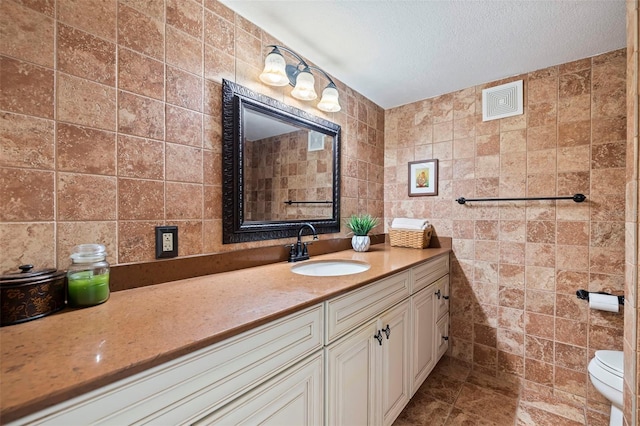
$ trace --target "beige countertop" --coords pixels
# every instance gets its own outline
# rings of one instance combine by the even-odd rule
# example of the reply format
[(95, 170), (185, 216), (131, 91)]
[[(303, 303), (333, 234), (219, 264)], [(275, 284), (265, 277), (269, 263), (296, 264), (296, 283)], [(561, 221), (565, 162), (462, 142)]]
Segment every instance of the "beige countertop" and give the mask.
[(94, 307), (74, 310), (69, 309), (47, 317), (0, 329), (0, 422), (5, 423), (134, 374), (222, 340), (412, 266), (425, 260), (449, 252), (450, 248), (406, 249), (381, 244), (371, 246), (370, 252), (360, 253), (350, 250), (316, 256), (310, 260), (333, 259), (349, 259), (362, 260), (371, 264), (371, 269), (361, 273), (336, 277), (311, 277), (299, 275), (290, 271), (291, 264), (285, 262), (114, 292), (106, 303)]

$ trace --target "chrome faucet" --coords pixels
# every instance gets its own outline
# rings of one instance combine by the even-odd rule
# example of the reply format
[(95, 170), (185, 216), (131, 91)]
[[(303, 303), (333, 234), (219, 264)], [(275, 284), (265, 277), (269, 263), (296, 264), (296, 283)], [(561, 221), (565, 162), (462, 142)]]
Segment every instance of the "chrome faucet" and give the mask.
[(295, 262), (309, 259), (309, 257), (307, 245), (311, 243), (303, 243), (301, 242), (302, 235), (305, 228), (309, 228), (313, 234), (313, 240), (318, 240), (318, 236), (315, 228), (309, 223), (303, 223), (300, 227), (298, 231), (297, 240), (296, 244), (292, 244), (289, 246), (290, 250), (288, 262)]

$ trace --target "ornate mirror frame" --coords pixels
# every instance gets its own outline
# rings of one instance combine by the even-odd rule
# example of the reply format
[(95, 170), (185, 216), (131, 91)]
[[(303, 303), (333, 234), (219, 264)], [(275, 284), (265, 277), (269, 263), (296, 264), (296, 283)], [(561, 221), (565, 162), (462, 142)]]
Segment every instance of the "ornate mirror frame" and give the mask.
[[(278, 101), (230, 81), (223, 79), (222, 92), (222, 211), (223, 244), (284, 238), (296, 236), (301, 223), (311, 223), (319, 233), (340, 233), (340, 151), (341, 127), (334, 123)], [(244, 214), (245, 192), (244, 167), (245, 163), (244, 118), (243, 112), (245, 108), (297, 126), (329, 135), (333, 139), (332, 198), (332, 218), (325, 218), (283, 221), (245, 221)]]

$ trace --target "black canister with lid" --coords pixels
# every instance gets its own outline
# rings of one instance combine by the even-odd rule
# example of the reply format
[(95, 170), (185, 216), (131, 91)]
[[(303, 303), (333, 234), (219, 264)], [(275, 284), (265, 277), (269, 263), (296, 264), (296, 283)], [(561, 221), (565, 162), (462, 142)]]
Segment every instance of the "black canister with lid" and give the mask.
[(38, 270), (34, 270), (32, 265), (23, 265), (18, 268), (22, 271), (0, 276), (0, 326), (12, 325), (39, 318), (58, 311), (65, 307), (66, 285), (66, 273), (52, 268)]

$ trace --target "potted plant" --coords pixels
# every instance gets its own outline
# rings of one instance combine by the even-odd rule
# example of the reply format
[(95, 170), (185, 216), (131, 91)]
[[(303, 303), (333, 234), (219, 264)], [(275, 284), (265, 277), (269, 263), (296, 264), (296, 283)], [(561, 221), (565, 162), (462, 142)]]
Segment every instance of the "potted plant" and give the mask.
[(368, 234), (378, 223), (378, 218), (375, 218), (368, 214), (364, 214), (362, 215), (353, 215), (347, 220), (346, 225), (354, 235), (352, 238), (352, 246), (355, 251), (362, 252), (367, 251), (370, 246), (370, 238)]

